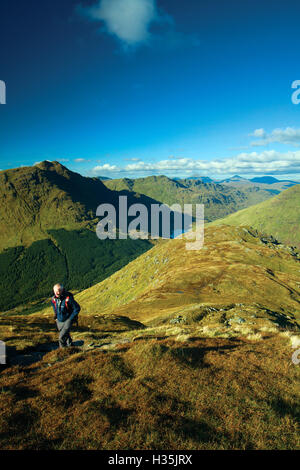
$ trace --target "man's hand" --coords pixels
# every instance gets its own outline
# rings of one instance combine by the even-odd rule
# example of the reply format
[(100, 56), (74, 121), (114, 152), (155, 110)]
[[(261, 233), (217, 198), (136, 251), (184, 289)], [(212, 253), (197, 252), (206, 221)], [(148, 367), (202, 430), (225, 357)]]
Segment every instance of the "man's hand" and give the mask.
[(76, 315), (72, 320), (72, 325), (74, 326), (78, 326), (78, 316)]

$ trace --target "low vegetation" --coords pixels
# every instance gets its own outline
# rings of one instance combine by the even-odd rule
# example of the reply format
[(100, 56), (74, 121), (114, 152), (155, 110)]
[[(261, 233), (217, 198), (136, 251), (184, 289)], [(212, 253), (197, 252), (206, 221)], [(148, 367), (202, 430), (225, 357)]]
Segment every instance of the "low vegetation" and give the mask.
[[(145, 338), (138, 341), (120, 342), (111, 350), (91, 347), (85, 350), (79, 347), (46, 352), (40, 360), (30, 365), (17, 364), (7, 368), (0, 373), (0, 449), (107, 449), (111, 450), (142, 449), (158, 450), (173, 449), (290, 449), (299, 448), (298, 422), (299, 418), (299, 370), (291, 361), (291, 347), (287, 336), (264, 332), (260, 340), (253, 341), (242, 336), (233, 338), (207, 338), (196, 335), (187, 339), (179, 339), (171, 336), (159, 339)], [(104, 329), (97, 333), (101, 343), (105, 344)], [(106, 324), (106, 335), (109, 329)], [(141, 330), (130, 330), (137, 333)]]

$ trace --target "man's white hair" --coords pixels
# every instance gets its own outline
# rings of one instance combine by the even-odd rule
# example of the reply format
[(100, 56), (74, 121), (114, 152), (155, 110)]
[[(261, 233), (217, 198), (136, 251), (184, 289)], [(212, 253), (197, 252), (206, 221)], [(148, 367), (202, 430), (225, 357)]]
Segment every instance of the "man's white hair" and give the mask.
[(61, 288), (63, 291), (64, 287), (61, 283), (58, 283), (53, 286), (53, 290), (55, 290), (55, 288)]

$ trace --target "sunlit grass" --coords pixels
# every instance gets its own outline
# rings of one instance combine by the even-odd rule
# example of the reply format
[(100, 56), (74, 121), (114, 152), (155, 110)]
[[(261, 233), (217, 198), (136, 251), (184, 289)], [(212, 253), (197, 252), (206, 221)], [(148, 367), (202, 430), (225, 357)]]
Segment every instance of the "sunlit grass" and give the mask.
[(51, 352), (45, 355), (35, 372), (30, 372), (34, 365), (25, 369), (18, 367), (7, 369), (0, 374), (0, 448), (5, 449), (247, 449), (294, 449), (299, 447), (299, 437), (297, 423), (299, 416), (299, 370), (291, 362), (291, 348), (280, 335), (270, 335), (261, 340), (232, 340), (216, 338), (177, 342), (170, 339), (133, 342), (116, 352), (107, 352), (96, 350), (84, 353), (77, 348)]

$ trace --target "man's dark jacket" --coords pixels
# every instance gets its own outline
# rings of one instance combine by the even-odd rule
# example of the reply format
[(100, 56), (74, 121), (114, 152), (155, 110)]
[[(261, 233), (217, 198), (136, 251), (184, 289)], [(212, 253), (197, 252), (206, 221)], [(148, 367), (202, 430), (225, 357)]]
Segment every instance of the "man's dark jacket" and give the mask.
[(52, 305), (54, 312), (54, 318), (61, 322), (63, 322), (69, 319), (73, 320), (79, 314), (80, 308), (79, 304), (75, 300), (73, 296), (74, 295), (69, 292), (64, 291), (59, 297), (53, 296), (51, 300)]

